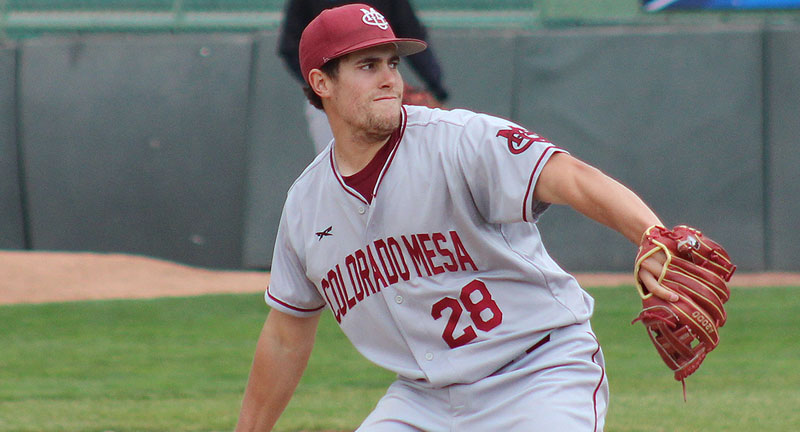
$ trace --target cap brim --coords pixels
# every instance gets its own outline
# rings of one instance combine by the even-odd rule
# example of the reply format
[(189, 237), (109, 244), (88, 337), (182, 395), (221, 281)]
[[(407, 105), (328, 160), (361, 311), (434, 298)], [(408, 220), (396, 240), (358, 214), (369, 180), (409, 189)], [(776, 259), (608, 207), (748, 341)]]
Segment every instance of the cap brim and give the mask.
[(418, 53), (427, 49), (427, 44), (423, 41), (415, 39), (399, 39), (394, 43), (397, 47), (399, 56), (406, 56)]
[(428, 44), (421, 40), (408, 38), (382, 38), (380, 39), (368, 40), (347, 48), (338, 53), (335, 54), (331, 59), (340, 57), (357, 51), (382, 45), (393, 44), (397, 47), (397, 52), (398, 56), (402, 57), (418, 53), (425, 50)]

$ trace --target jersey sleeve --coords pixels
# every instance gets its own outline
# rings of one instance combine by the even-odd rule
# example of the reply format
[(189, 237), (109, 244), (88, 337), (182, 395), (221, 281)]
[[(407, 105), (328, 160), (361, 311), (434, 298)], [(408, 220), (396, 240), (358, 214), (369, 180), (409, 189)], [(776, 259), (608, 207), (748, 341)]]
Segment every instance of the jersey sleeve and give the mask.
[(292, 315), (302, 317), (315, 315), (321, 312), (326, 304), (313, 284), (306, 276), (305, 267), (301, 258), (291, 240), (291, 234), (292, 228), (286, 217), (286, 210), (284, 207), (275, 243), (269, 284), (265, 293), (265, 301), (271, 307)]
[(475, 203), (482, 215), (491, 223), (536, 222), (539, 216), (549, 207), (548, 203), (540, 202), (534, 199), (534, 189), (544, 166), (553, 154), (566, 151), (556, 146), (541, 136), (507, 120), (484, 115), (477, 115), (465, 124), (457, 151), (458, 161), (463, 173), (465, 181)]

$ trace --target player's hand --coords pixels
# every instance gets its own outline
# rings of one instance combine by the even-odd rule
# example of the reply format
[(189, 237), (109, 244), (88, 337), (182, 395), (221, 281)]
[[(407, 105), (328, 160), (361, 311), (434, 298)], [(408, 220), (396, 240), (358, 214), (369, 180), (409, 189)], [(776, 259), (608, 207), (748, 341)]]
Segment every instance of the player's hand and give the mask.
[(679, 299), (678, 294), (658, 283), (658, 279), (667, 258), (665, 252), (659, 252), (644, 260), (640, 267), (638, 276), (647, 290), (651, 293), (665, 301), (674, 302)]

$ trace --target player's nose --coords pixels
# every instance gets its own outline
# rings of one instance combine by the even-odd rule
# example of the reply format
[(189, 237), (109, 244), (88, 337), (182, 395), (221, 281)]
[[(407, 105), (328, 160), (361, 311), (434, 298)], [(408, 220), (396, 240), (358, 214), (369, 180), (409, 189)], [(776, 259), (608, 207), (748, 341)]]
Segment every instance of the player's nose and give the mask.
[(399, 71), (395, 68), (388, 64), (383, 64), (381, 68), (380, 79), (380, 86), (383, 88), (396, 88), (402, 81), (400, 77)]

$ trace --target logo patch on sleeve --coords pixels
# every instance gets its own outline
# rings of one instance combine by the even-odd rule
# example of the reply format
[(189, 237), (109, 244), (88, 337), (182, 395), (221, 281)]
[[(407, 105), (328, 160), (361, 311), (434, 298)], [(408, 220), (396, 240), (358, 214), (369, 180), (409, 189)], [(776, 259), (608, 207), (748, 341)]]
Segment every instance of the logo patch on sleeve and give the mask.
[(509, 151), (513, 154), (520, 154), (529, 148), (534, 143), (543, 143), (550, 144), (549, 141), (534, 133), (518, 127), (513, 126), (509, 126), (509, 129), (504, 129), (499, 131), (496, 136), (506, 138)]
[(329, 226), (329, 227), (321, 231), (314, 233), (318, 237), (318, 241), (321, 241), (324, 237), (333, 235), (332, 230), (332, 226)]

